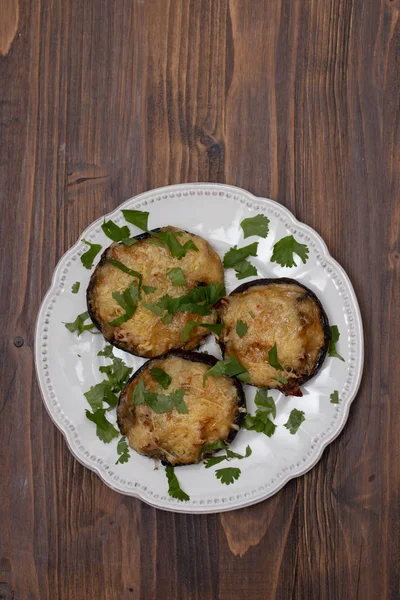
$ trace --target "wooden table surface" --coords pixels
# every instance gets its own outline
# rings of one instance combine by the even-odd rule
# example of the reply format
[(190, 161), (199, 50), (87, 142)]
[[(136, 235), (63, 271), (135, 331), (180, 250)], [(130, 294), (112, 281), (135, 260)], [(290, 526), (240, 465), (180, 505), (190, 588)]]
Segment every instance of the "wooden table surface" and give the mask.
[[(400, 0), (2, 0), (0, 10), (0, 196), (1, 268), (0, 533), (0, 599), (39, 600), (133, 599), (137, 600), (398, 599), (400, 595), (399, 229), (400, 225)], [(319, 232), (354, 283), (365, 326), (366, 350), (363, 382), (342, 435), (328, 447), (318, 465), (305, 476), (291, 482), (274, 497), (251, 508), (220, 515), (184, 516), (156, 510), (137, 500), (114, 493), (73, 458), (44, 408), (35, 376), (33, 351), (35, 317), (56, 263), (88, 224), (135, 194), (166, 184), (197, 181), (226, 182), (278, 201)]]

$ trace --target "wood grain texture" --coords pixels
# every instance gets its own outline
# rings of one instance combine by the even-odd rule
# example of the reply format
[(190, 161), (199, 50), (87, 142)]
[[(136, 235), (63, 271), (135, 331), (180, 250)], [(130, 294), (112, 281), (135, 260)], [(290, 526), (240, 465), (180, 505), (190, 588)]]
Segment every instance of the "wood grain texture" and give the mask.
[[(399, 599), (400, 595), (400, 451), (399, 366), (400, 94), (400, 0), (117, 0), (3, 0), (0, 10), (0, 184), (1, 294), (0, 513), (0, 600), (108, 599), (173, 600)], [(279, 201), (321, 234), (354, 283), (363, 314), (366, 338), (365, 376), (345, 429), (312, 471), (260, 505), (220, 516), (184, 516), (155, 510), (134, 499), (115, 494), (72, 458), (63, 440), (44, 410), (34, 373), (33, 350), (35, 317), (57, 261), (89, 223), (131, 196), (159, 185), (193, 181), (227, 182)], [(16, 348), (12, 340), (22, 335), (25, 345)]]

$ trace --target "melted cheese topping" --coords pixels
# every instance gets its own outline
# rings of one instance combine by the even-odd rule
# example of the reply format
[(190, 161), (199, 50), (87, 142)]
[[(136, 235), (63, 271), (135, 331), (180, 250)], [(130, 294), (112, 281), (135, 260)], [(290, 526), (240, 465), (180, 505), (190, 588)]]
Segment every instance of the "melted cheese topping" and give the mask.
[[(250, 382), (254, 385), (261, 387), (278, 388), (283, 386), (274, 377), (284, 377), (289, 380), (311, 375), (315, 367), (321, 350), (324, 345), (324, 333), (321, 321), (321, 311), (319, 305), (306, 290), (294, 284), (279, 283), (251, 287), (242, 293), (228, 297), (223, 301), (220, 316), (225, 327), (219, 339), (225, 344), (226, 357), (234, 354), (250, 373)], [(284, 368), (284, 372), (276, 370), (268, 362), (268, 354), (276, 342), (278, 353), (278, 360)], [(248, 326), (248, 330), (242, 339), (236, 332), (237, 320), (243, 320)], [(253, 319), (250, 313), (255, 314)]]
[[(126, 312), (111, 295), (116, 291), (121, 293), (131, 285), (133, 278), (107, 262), (99, 266), (94, 271), (95, 285), (90, 296), (91, 308), (101, 323), (103, 335), (109, 340), (114, 342), (122, 348), (144, 357), (156, 357), (172, 349), (182, 348), (188, 350), (195, 348), (210, 333), (203, 328), (194, 328), (189, 339), (185, 344), (179, 339), (186, 322), (193, 321), (215, 323), (217, 318), (215, 309), (210, 315), (203, 316), (186, 313), (175, 313), (171, 324), (164, 324), (162, 318), (143, 306), (142, 302), (157, 302), (166, 294), (175, 297), (184, 295), (200, 283), (223, 283), (224, 279), (223, 267), (219, 257), (206, 240), (193, 234), (185, 234), (178, 237), (182, 245), (189, 239), (193, 240), (199, 251), (189, 250), (181, 260), (172, 257), (168, 248), (157, 244), (147, 239), (128, 246), (121, 244), (111, 244), (106, 258), (114, 258), (143, 276), (143, 285), (157, 288), (152, 294), (142, 293), (141, 301), (134, 315), (131, 319), (117, 327), (108, 325), (111, 321)], [(187, 286), (174, 286), (166, 273), (177, 266), (182, 269), (187, 282)], [(162, 229), (172, 231), (177, 229), (169, 227)]]
[[(169, 374), (172, 380), (167, 390), (163, 391), (147, 370), (127, 387), (124, 399), (124, 406), (118, 409), (119, 421), (122, 425), (121, 429), (128, 438), (130, 446), (139, 453), (167, 460), (170, 464), (186, 464), (198, 461), (200, 448), (204, 445), (227, 439), (238, 412), (238, 401), (237, 390), (232, 380), (227, 377), (208, 377), (203, 389), (203, 375), (210, 367), (206, 364), (190, 361), (179, 357), (171, 356), (162, 360), (152, 360), (149, 368), (159, 367)], [(136, 405), (133, 411), (129, 413), (129, 404), (134, 388), (143, 377), (146, 390), (169, 395), (174, 391), (183, 388), (185, 392), (184, 399), (189, 412), (185, 414), (178, 413), (175, 408), (169, 413), (157, 414), (146, 404)]]

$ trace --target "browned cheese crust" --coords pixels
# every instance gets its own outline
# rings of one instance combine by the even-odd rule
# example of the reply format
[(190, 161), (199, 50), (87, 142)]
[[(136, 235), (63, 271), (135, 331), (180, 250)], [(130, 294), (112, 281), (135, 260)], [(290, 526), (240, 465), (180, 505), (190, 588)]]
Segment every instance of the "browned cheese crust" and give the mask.
[[(107, 341), (124, 350), (139, 356), (150, 358), (162, 355), (172, 349), (192, 350), (198, 346), (210, 332), (203, 328), (194, 328), (187, 342), (182, 342), (180, 337), (186, 322), (193, 321), (216, 323), (217, 315), (214, 309), (210, 315), (202, 316), (181, 312), (174, 315), (171, 323), (167, 324), (163, 323), (162, 316), (158, 316), (142, 305), (142, 301), (149, 303), (157, 303), (165, 293), (175, 297), (184, 295), (199, 284), (224, 283), (224, 272), (220, 258), (207, 241), (197, 235), (185, 233), (178, 238), (182, 245), (188, 240), (193, 240), (199, 251), (189, 250), (181, 260), (172, 257), (169, 249), (165, 246), (154, 243), (148, 235), (138, 236), (144, 238), (131, 246), (127, 246), (121, 243), (114, 243), (104, 252), (101, 260), (92, 275), (87, 293), (88, 310), (92, 319)], [(113, 291), (122, 293), (135, 279), (106, 261), (111, 258), (115, 259), (141, 274), (143, 278), (143, 285), (157, 288), (154, 292), (147, 295), (143, 293), (137, 309), (132, 318), (118, 327), (108, 324), (125, 312), (112, 296)], [(187, 282), (186, 286), (174, 286), (166, 273), (177, 266), (183, 270)], [(177, 228), (167, 227), (160, 231), (173, 231)]]
[[(329, 327), (327, 318), (317, 297), (308, 289), (289, 279), (255, 281), (243, 285), (219, 303), (219, 316), (224, 328), (219, 339), (225, 358), (234, 355), (249, 372), (251, 384), (258, 387), (275, 388), (287, 394), (302, 395), (298, 387), (317, 372), (324, 360), (329, 342)], [(283, 372), (276, 369), (268, 363), (269, 352), (276, 343), (279, 362), (283, 368)], [(241, 338), (236, 331), (236, 324), (240, 320), (247, 324), (248, 330)], [(278, 381), (277, 377), (286, 379), (287, 383)]]
[[(201, 354), (190, 353), (195, 360), (188, 360), (177, 355), (171, 354), (165, 357), (151, 360), (133, 376), (121, 393), (117, 410), (118, 422), (121, 433), (127, 436), (130, 446), (140, 454), (159, 459), (171, 465), (181, 465), (199, 462), (201, 448), (220, 440), (230, 442), (236, 434), (242, 416), (245, 411), (243, 391), (239, 383), (234, 379), (227, 377), (208, 377), (203, 388), (203, 376), (211, 365), (200, 362)], [(175, 407), (171, 412), (158, 414), (146, 404), (132, 405), (132, 395), (136, 386), (142, 378), (146, 390), (169, 395), (174, 391), (181, 389), (185, 390), (184, 400), (188, 409), (188, 414), (179, 414)], [(152, 367), (160, 367), (170, 376), (172, 380), (167, 390), (163, 390), (150, 374)]]

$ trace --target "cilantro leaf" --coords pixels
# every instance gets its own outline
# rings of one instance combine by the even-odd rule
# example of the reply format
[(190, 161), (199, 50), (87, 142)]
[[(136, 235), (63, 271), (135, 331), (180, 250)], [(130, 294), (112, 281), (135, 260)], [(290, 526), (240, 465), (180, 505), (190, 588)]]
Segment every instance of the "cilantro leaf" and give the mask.
[(193, 250), (197, 252), (199, 251), (197, 247), (191, 239), (186, 241), (182, 246), (177, 237), (179, 235), (181, 235), (185, 232), (162, 231), (164, 232), (151, 232), (151, 235), (165, 244), (169, 249), (172, 257), (175, 257), (179, 260), (185, 256), (188, 250)]
[(95, 326), (91, 321), (90, 324), (84, 325), (85, 321), (89, 318), (89, 314), (86, 310), (85, 312), (78, 315), (74, 322), (68, 323), (64, 323), (65, 327), (72, 333), (77, 332), (79, 337), (84, 331), (90, 330)]
[(169, 412), (175, 407), (178, 412), (182, 414), (188, 414), (188, 409), (186, 404), (184, 401), (184, 389), (180, 389), (172, 392), (169, 396), (147, 391), (144, 386), (144, 380), (142, 378), (136, 385), (132, 397), (132, 402), (137, 405), (146, 403), (152, 410), (158, 414)]
[(113, 356), (113, 346), (111, 345), (106, 345), (102, 350), (98, 352), (97, 356), (103, 356), (109, 358)]
[(144, 381), (143, 379), (140, 379), (138, 383), (135, 385), (131, 400), (131, 403), (135, 405), (140, 405), (146, 403), (145, 396), (144, 397), (145, 392)]
[(295, 254), (300, 257), (304, 265), (308, 259), (309, 251), (306, 245), (298, 243), (292, 235), (283, 238), (274, 244), (272, 257), (271, 258), (271, 262), (275, 262), (279, 264), (283, 267), (289, 267), (298, 266), (294, 260), (293, 255)]
[(238, 320), (236, 324), (236, 333), (240, 336), (238, 337), (243, 338), (245, 334), (246, 334), (248, 329), (248, 325), (244, 322), (242, 320)]
[(244, 427), (249, 430), (255, 430), (256, 432), (263, 433), (269, 437), (271, 437), (275, 431), (276, 426), (270, 418), (271, 415), (274, 419), (276, 416), (276, 406), (273, 398), (268, 395), (268, 390), (263, 389), (259, 389), (256, 394), (255, 401), (257, 408), (254, 416), (247, 414), (244, 423)]
[(284, 426), (285, 427), (289, 430), (292, 435), (296, 433), (298, 430), (301, 424), (305, 421), (304, 412), (305, 411), (300, 411), (296, 409), (293, 409), (290, 414), (289, 418), (287, 422)]
[(90, 247), (86, 252), (82, 254), (80, 258), (82, 263), (85, 268), (90, 269), (92, 268), (94, 260), (97, 254), (101, 251), (102, 247), (100, 244), (96, 244), (89, 242), (84, 239), (81, 240)]
[(235, 357), (219, 361), (210, 369), (204, 374), (203, 381), (203, 386), (205, 386), (207, 376), (220, 377), (224, 375), (236, 377), (245, 383), (248, 383), (250, 378), (247, 369), (241, 365), (236, 357)]
[(106, 374), (107, 376), (113, 392), (120, 392), (127, 382), (131, 374), (133, 369), (127, 366), (122, 359), (113, 356), (111, 365), (103, 366), (99, 366), (99, 371)]
[(334, 390), (334, 391), (330, 396), (330, 402), (334, 404), (339, 404), (339, 397), (338, 390)]
[(150, 294), (157, 290), (156, 289), (155, 287), (154, 287), (143, 285), (142, 284), (142, 289), (145, 294)]
[(134, 237), (128, 237), (130, 238), (125, 238), (120, 241), (125, 245), (130, 247), (131, 246), (136, 243), (137, 243), (138, 240)]
[(250, 446), (247, 446), (245, 455), (241, 455), (232, 451), (229, 449), (226, 450), (226, 455), (228, 459), (233, 458), (241, 459), (248, 458), (252, 453)]
[(270, 378), (278, 381), (278, 382), (282, 384), (286, 384), (288, 383), (288, 379), (283, 377), (277, 376), (275, 377)]
[(339, 354), (338, 353), (336, 349), (336, 344), (339, 340), (340, 334), (338, 327), (334, 325), (330, 327), (331, 336), (328, 353), (330, 357), (334, 357), (338, 358), (342, 361), (345, 362), (344, 358)]
[(157, 303), (153, 302), (148, 303), (144, 302), (142, 302), (142, 306), (143, 306), (155, 314), (159, 316), (162, 316), (164, 311)]
[(263, 238), (266, 238), (269, 232), (269, 226), (270, 220), (265, 215), (259, 214), (259, 215), (249, 218), (243, 220), (240, 225), (243, 230), (245, 239), (251, 236), (256, 235)]
[(118, 242), (127, 238), (129, 238), (130, 232), (127, 226), (120, 227), (111, 220), (107, 221), (105, 219), (101, 227), (106, 236), (115, 242)]
[[(207, 285), (201, 285), (194, 288), (182, 296), (172, 298), (168, 293), (164, 295), (159, 302), (151, 306), (145, 304), (145, 306), (157, 314), (155, 307), (156, 306), (165, 311), (170, 315), (180, 312), (187, 312), (203, 316), (211, 314), (213, 305), (221, 299), (225, 294), (225, 288), (223, 284), (216, 284), (212, 282)], [(169, 323), (172, 319), (163, 320)]]
[(175, 391), (170, 395), (170, 397), (173, 401), (178, 413), (183, 414), (188, 414), (189, 411), (185, 402), (184, 401), (184, 395), (185, 391), (184, 389), (180, 389)]
[(169, 386), (172, 380), (170, 376), (162, 369), (158, 367), (154, 367), (150, 369), (150, 373), (153, 378), (160, 384), (163, 389), (167, 389)]
[(124, 313), (109, 323), (110, 325), (114, 326), (118, 326), (127, 321), (133, 316), (136, 311), (140, 294), (139, 288), (139, 284), (135, 281), (122, 294), (118, 292), (113, 292), (112, 296), (125, 311), (125, 315)]
[(227, 447), (227, 444), (221, 440), (217, 440), (217, 441), (211, 444), (202, 446), (199, 452), (199, 456), (201, 456), (206, 453), (217, 450), (224, 449), (224, 451)]
[(233, 247), (224, 255), (223, 262), (225, 268), (235, 268), (235, 265), (243, 261), (250, 256), (257, 256), (258, 242), (255, 242), (251, 244), (242, 248), (238, 249), (236, 245)]
[(146, 211), (134, 210), (122, 210), (123, 215), (126, 221), (132, 224), (145, 231), (149, 230), (148, 229), (148, 219), (150, 213)]
[(282, 371), (284, 371), (284, 369), (278, 360), (277, 349), (276, 341), (274, 345), (269, 351), (268, 354), (268, 361), (270, 365), (271, 366), (276, 369)]
[(87, 418), (91, 421), (96, 424), (96, 434), (99, 438), (99, 439), (105, 443), (109, 443), (113, 439), (119, 435), (119, 433), (113, 425), (106, 419), (105, 414), (106, 410), (101, 408), (92, 413), (88, 410), (85, 411)]
[(193, 329), (197, 327), (203, 327), (208, 329), (216, 335), (220, 334), (223, 328), (223, 324), (214, 324), (202, 323), (195, 321), (189, 321), (184, 327), (180, 336), (182, 341), (186, 341), (188, 340)]
[(225, 460), (227, 460), (227, 456), (225, 455), (221, 455), (223, 456), (211, 456), (213, 457), (206, 458), (205, 467), (206, 468), (208, 469)]
[(233, 484), (235, 480), (236, 480), (240, 477), (241, 471), (239, 468), (227, 467), (229, 468), (220, 469), (216, 470), (215, 473), (216, 477), (223, 483), (227, 485)]
[(256, 276), (258, 273), (256, 267), (250, 263), (246, 260), (243, 260), (238, 263), (234, 266), (234, 271), (235, 269), (237, 279), (239, 280), (250, 277), (251, 276)]
[(185, 286), (187, 283), (185, 276), (182, 270), (182, 269), (178, 268), (173, 268), (169, 270), (167, 274), (171, 281), (174, 286)]
[(77, 294), (80, 288), (80, 282), (78, 281), (73, 284), (71, 289), (73, 294)]
[(117, 448), (117, 452), (119, 456), (115, 464), (128, 462), (129, 458), (130, 458), (129, 447), (125, 436), (124, 436), (118, 441)]
[(255, 318), (255, 314), (251, 311), (249, 311), (249, 315), (254, 319)]
[(116, 395), (112, 392), (109, 381), (104, 381), (102, 382), (90, 387), (89, 391), (84, 394), (93, 411), (103, 407), (103, 401), (107, 402), (110, 407), (114, 407), (118, 404), (118, 399)]
[(125, 273), (131, 276), (139, 279), (140, 285), (142, 281), (142, 275), (136, 271), (132, 269), (131, 269), (116, 259), (110, 258), (105, 261), (109, 263), (119, 269)]
[(169, 495), (174, 498), (183, 501), (189, 501), (190, 497), (181, 489), (179, 482), (175, 474), (173, 466), (167, 465), (165, 471), (169, 486), (168, 491)]

